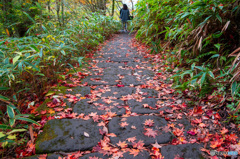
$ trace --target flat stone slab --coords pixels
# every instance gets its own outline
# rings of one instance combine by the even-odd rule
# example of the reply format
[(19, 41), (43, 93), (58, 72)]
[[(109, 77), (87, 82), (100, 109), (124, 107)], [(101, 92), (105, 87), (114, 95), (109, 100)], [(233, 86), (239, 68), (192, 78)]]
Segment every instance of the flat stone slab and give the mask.
[[(125, 152), (122, 156), (121, 158), (120, 156), (115, 158), (122, 159), (151, 159), (150, 154), (145, 150), (142, 151), (141, 151), (137, 154), (139, 155), (133, 156), (135, 155), (130, 154), (130, 152)], [(96, 153), (90, 153), (83, 156), (78, 159), (89, 159), (90, 157), (94, 158), (95, 157), (96, 159), (98, 159), (96, 158), (101, 159), (99, 158), (106, 159), (113, 157), (111, 156), (104, 155), (98, 152), (94, 152)]]
[(100, 153), (96, 152), (94, 153), (87, 154), (79, 158), (80, 159), (89, 159), (91, 157), (94, 159), (101, 159), (99, 158), (103, 159), (107, 159), (111, 157), (111, 156), (104, 155)]
[(123, 85), (128, 85), (133, 84), (134, 86), (141, 85), (144, 83), (142, 82), (137, 80), (136, 76), (125, 75), (125, 77), (121, 80)]
[(84, 96), (91, 93), (90, 90), (91, 92), (91, 88), (86, 86), (87, 87), (82, 87), (78, 86), (70, 89), (72, 89), (72, 91), (66, 91), (66, 94), (71, 94), (73, 95), (78, 94), (82, 94), (80, 95)]
[(124, 63), (114, 62), (100, 62), (96, 65), (100, 68), (110, 68), (108, 67), (113, 68), (118, 68), (120, 66), (125, 66), (125, 64)]
[[(75, 104), (73, 108), (73, 112), (80, 114), (83, 113), (86, 115), (87, 115), (93, 112), (94, 113), (98, 112), (97, 113), (97, 115), (102, 115), (109, 111), (114, 112), (118, 115), (121, 115), (125, 113), (125, 109), (121, 106), (124, 104), (122, 100), (111, 99), (110, 101), (104, 101), (101, 99), (99, 99), (90, 104), (89, 102), (88, 104), (89, 99), (85, 99), (80, 101), (79, 101)], [(107, 102), (111, 102), (112, 103), (107, 103)]]
[[(122, 142), (125, 141), (130, 145), (132, 145), (133, 144), (129, 142), (125, 139), (132, 137), (136, 137), (136, 140), (143, 140), (143, 141), (146, 147), (147, 146), (156, 142), (161, 143), (167, 143), (171, 141), (171, 134), (168, 132), (161, 131), (160, 128), (167, 125), (167, 121), (164, 119), (160, 117), (154, 116), (149, 116), (146, 115), (142, 116), (137, 116), (127, 117), (125, 121), (121, 121), (123, 118), (118, 117), (114, 117), (108, 124), (109, 128), (109, 133), (114, 133), (118, 137), (110, 137), (111, 141), (111, 143), (116, 144), (120, 141)], [(155, 138), (151, 136), (147, 136), (143, 134), (147, 131), (143, 128), (150, 128), (157, 132)], [(153, 127), (149, 127), (144, 125), (145, 121), (147, 120), (150, 119), (154, 121), (154, 123)], [(124, 122), (125, 122), (129, 125), (122, 127), (119, 125)]]
[(107, 58), (112, 57), (110, 58), (117, 56), (113, 53), (112, 52), (112, 51), (108, 53), (104, 53), (102, 56), (107, 59)]
[(110, 59), (110, 61), (117, 62), (129, 62), (134, 61), (134, 59), (123, 57), (114, 57)]
[[(46, 159), (59, 159), (59, 157), (62, 158), (64, 157), (58, 154), (47, 154), (47, 155)], [(42, 156), (38, 155), (34, 155), (34, 156), (25, 157), (24, 159), (38, 159)]]
[(185, 159), (189, 158), (194, 159), (204, 159), (204, 158), (201, 154), (200, 147), (201, 149), (202, 145), (196, 143), (194, 144), (189, 144), (175, 145), (171, 145), (163, 146), (161, 149), (161, 153), (163, 157), (169, 159), (173, 159), (177, 156)]
[(141, 151), (140, 151), (138, 155), (135, 156), (131, 154), (128, 152), (123, 154), (123, 159), (151, 159), (151, 157), (149, 153), (145, 150)]
[(82, 80), (84, 81), (82, 83), (88, 82), (88, 85), (116, 85), (118, 82), (115, 81), (119, 79), (118, 76), (114, 75), (106, 75), (102, 76), (92, 75), (94, 76), (89, 76)]
[[(91, 119), (87, 120), (77, 119), (55, 119), (47, 122), (44, 127), (43, 131), (38, 137), (36, 143), (36, 153), (41, 154), (63, 151), (66, 152), (72, 152), (81, 150), (82, 151), (91, 149), (93, 147), (98, 144), (98, 142), (102, 139), (102, 135), (99, 134), (99, 127), (98, 127), (96, 122), (95, 122)], [(86, 137), (86, 135), (84, 135), (84, 132), (88, 133), (90, 137)]]
[(158, 91), (157, 91), (153, 89), (140, 89), (140, 92), (144, 93), (142, 95), (142, 96), (147, 97), (158, 97)]
[(138, 69), (134, 70), (135, 73), (142, 76), (148, 76), (153, 77), (154, 76), (154, 72), (150, 70), (144, 69)]
[(158, 113), (163, 110), (168, 109), (167, 107), (157, 107), (156, 105), (158, 100), (154, 98), (146, 98), (141, 101), (143, 102), (139, 102), (135, 100), (130, 100), (129, 99), (128, 104), (131, 109), (131, 112), (134, 112), (139, 114), (143, 114)]
[[(101, 95), (103, 96), (101, 97), (106, 97), (110, 96), (118, 98), (121, 98), (123, 96), (130, 95), (134, 93), (135, 93), (136, 89), (137, 88), (125, 86), (124, 87), (110, 86), (109, 89), (109, 91), (107, 91)], [(101, 89), (104, 87), (100, 86), (96, 88), (96, 90)]]
[(137, 65), (141, 65), (137, 62), (128, 62), (124, 65), (127, 67), (133, 67), (134, 69)]
[(104, 74), (109, 75), (116, 75), (120, 74), (123, 75), (127, 75), (131, 74), (131, 70), (127, 69), (115, 68), (108, 68), (104, 69), (104, 70), (103, 74), (106, 75)]
[(97, 113), (97, 115), (103, 115), (104, 113), (104, 111), (98, 109), (93, 105), (88, 103), (88, 101), (91, 101), (88, 99), (84, 99), (79, 101), (74, 105), (73, 110), (73, 112), (76, 113), (80, 114), (82, 113), (86, 115), (87, 115), (93, 112), (94, 113), (98, 112)]

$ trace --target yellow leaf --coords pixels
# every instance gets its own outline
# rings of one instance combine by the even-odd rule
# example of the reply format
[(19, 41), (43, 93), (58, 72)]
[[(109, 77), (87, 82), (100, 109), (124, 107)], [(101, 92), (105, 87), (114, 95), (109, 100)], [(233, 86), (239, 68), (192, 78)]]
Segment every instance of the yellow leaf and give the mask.
[(47, 113), (54, 114), (55, 112), (55, 111), (51, 109), (47, 111), (49, 112)]
[(9, 31), (10, 30), (6, 29), (6, 32), (8, 36), (10, 36)]
[(5, 147), (8, 143), (8, 141), (6, 141), (2, 143), (2, 147)]
[(5, 137), (3, 136), (7, 136), (2, 132), (0, 132), (0, 138)]
[(9, 139), (13, 139), (11, 140), (16, 139), (16, 135), (14, 134), (15, 135), (10, 135), (6, 137)]
[(50, 96), (56, 93), (54, 92), (49, 92), (44, 96)]

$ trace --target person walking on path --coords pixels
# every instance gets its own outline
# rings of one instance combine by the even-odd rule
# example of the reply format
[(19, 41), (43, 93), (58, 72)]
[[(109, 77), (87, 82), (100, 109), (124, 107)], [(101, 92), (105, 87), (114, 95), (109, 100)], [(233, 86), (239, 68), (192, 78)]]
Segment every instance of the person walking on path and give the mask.
[(129, 19), (130, 14), (128, 8), (126, 4), (123, 4), (123, 7), (120, 11), (120, 18), (122, 22), (122, 24), (124, 31), (127, 31), (127, 22)]

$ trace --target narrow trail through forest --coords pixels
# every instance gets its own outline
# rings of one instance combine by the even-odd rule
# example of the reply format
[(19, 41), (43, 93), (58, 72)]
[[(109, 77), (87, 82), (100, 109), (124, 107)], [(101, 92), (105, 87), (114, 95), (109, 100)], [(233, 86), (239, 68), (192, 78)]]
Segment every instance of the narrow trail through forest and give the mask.
[[(133, 36), (122, 33), (107, 41), (101, 50), (97, 52), (92, 61), (91, 68), (87, 73), (90, 74), (84, 78), (79, 86), (74, 87), (65, 94), (66, 109), (58, 115), (59, 119), (54, 119), (47, 122), (44, 127), (43, 131), (38, 137), (36, 144), (36, 154), (40, 154), (29, 158), (37, 158), (39, 155), (48, 154), (48, 158), (52, 159), (60, 157), (65, 157), (71, 154), (78, 158), (124, 158), (129, 159), (133, 158), (140, 159), (144, 159), (163, 156), (166, 159), (172, 159), (177, 156), (185, 158), (194, 159), (203, 158), (200, 150), (203, 145), (190, 138), (188, 132), (192, 127), (186, 113), (181, 113), (181, 109), (185, 108), (185, 104), (178, 97), (174, 96), (174, 91), (171, 87), (170, 73), (158, 72), (164, 69), (160, 67), (164, 61), (155, 61), (146, 56), (134, 45)], [(157, 66), (151, 65), (154, 61), (160, 64)]]

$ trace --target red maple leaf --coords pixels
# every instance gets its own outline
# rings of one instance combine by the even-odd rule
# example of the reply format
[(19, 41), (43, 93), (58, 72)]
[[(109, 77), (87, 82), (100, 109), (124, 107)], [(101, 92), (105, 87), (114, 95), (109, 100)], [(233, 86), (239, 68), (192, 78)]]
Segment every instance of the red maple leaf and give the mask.
[(201, 118), (199, 119), (191, 120), (192, 123), (197, 124), (201, 123), (202, 122)]
[(107, 136), (112, 137), (117, 137), (114, 133), (111, 133), (107, 134)]
[(146, 120), (145, 120), (144, 126), (145, 125), (150, 127), (154, 125), (154, 121), (150, 119)]
[(157, 134), (157, 131), (150, 128), (145, 128), (146, 132), (143, 134), (145, 135), (149, 137), (150, 137), (150, 136), (155, 138)]
[(153, 144), (151, 145), (156, 148), (161, 148), (162, 146), (157, 143), (157, 141)]
[(182, 129), (176, 128), (175, 128), (173, 132), (174, 135), (177, 136), (182, 136), (183, 134), (183, 127)]
[(229, 130), (224, 127), (220, 132), (222, 133), (220, 134), (226, 134), (228, 131)]
[(188, 134), (193, 135), (193, 136), (197, 134), (196, 131), (192, 131), (191, 130), (187, 131)]
[(226, 135), (226, 137), (229, 141), (234, 142), (235, 142), (238, 137), (234, 134), (229, 134), (231, 135)]
[(215, 119), (220, 119), (222, 117), (217, 113), (215, 114), (214, 115)]
[(64, 108), (60, 108), (58, 107), (53, 109), (56, 111), (62, 111), (63, 109)]
[(122, 148), (126, 148), (127, 146), (126, 141), (122, 142), (120, 141), (116, 144)]
[(89, 116), (93, 116), (92, 117), (97, 115), (97, 112), (93, 113), (92, 111), (89, 115)]
[(95, 121), (93, 122), (98, 122), (100, 118), (99, 119), (99, 115), (96, 115), (91, 118)]
[(118, 87), (124, 87), (124, 85), (117, 84)]
[(133, 148), (139, 149), (139, 150), (144, 149), (143, 145), (144, 147), (144, 142), (141, 140), (140, 139), (137, 143), (133, 143), (132, 147), (133, 145)]
[(124, 128), (125, 127), (129, 125), (127, 122), (122, 122), (121, 121), (120, 126)]
[(76, 152), (69, 154), (66, 158), (72, 159), (79, 158), (82, 156), (83, 156), (83, 152), (77, 151), (79, 152)]
[(214, 141), (211, 141), (211, 143), (210, 147), (215, 148), (220, 147), (223, 143), (223, 139), (218, 139)]
[(39, 159), (46, 159), (47, 158), (47, 154), (41, 154), (43, 155), (39, 155), (38, 158)]
[(134, 155), (134, 157), (138, 155), (140, 151), (138, 150), (140, 149), (131, 149), (129, 150), (130, 154)]
[(102, 120), (99, 124), (98, 122), (98, 126), (105, 126), (105, 124)]
[(127, 138), (128, 143), (129, 142), (133, 142), (132, 143), (136, 140), (136, 135), (135, 137)]
[(31, 142), (31, 140), (27, 143), (27, 147), (26, 151), (30, 154), (32, 153), (35, 154), (35, 144)]
[(47, 110), (43, 110), (39, 113), (43, 115), (47, 113)]
[(106, 132), (104, 130), (100, 129), (99, 128), (99, 133), (102, 135), (106, 134)]
[(193, 114), (197, 115), (198, 114), (202, 114), (203, 113), (202, 106), (197, 106), (199, 107), (194, 107), (193, 112)]

